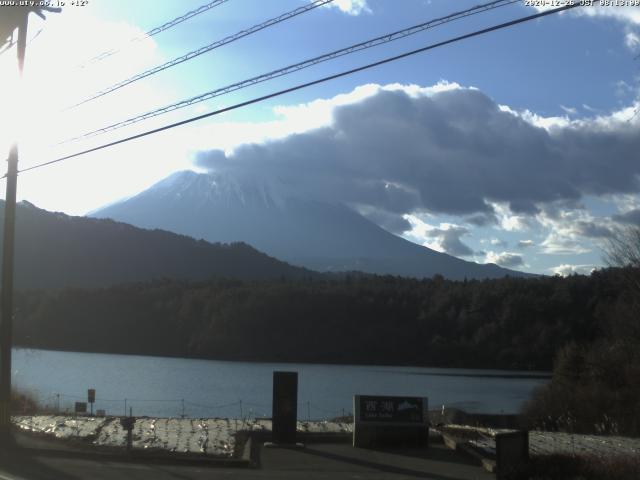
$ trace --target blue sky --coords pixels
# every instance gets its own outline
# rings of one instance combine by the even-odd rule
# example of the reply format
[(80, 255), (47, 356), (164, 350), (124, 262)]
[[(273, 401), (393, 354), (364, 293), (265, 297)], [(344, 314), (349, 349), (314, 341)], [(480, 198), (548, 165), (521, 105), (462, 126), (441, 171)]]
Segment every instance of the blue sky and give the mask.
[[(222, 151), (207, 167), (268, 175), (276, 170), (323, 198), (346, 202), (384, 227), (412, 241), (464, 258), (539, 273), (585, 273), (602, 264), (602, 246), (611, 232), (640, 219), (638, 138), (640, 118), (632, 116), (639, 99), (640, 8), (626, 7), (580, 8), (454, 44), (147, 138), (20, 175), (18, 196), (46, 209), (79, 214), (140, 191), (176, 170), (195, 168), (194, 160)], [(127, 40), (205, 3), (201, 0), (90, 0), (85, 7), (68, 7), (45, 22), (32, 19), (24, 83), (25, 118), (4, 117), (0, 137), (0, 149), (6, 149), (14, 137), (21, 138), (22, 168), (113, 139), (199, 114), (537, 11), (521, 2), (448, 24), (395, 42), (338, 59), (82, 142), (51, 146), (59, 141), (125, 118), (317, 55), (476, 5), (478, 0), (335, 0), (332, 6), (319, 8), (141, 81), (61, 115), (58, 110), (131, 75), (305, 4), (298, 0), (231, 0), (151, 39), (131, 44)], [(10, 86), (0, 94), (1, 103), (14, 109), (19, 97), (13, 54), (0, 54), (0, 70)], [(88, 58), (117, 44), (123, 51), (103, 61), (76, 68)], [(348, 152), (329, 158), (337, 134), (348, 135)], [(301, 164), (311, 165), (323, 174), (311, 179)], [(278, 151), (288, 151), (286, 160), (267, 161)], [(381, 147), (371, 153), (371, 139), (379, 140)], [(308, 141), (321, 150), (309, 156)], [(487, 148), (479, 155), (477, 145)]]

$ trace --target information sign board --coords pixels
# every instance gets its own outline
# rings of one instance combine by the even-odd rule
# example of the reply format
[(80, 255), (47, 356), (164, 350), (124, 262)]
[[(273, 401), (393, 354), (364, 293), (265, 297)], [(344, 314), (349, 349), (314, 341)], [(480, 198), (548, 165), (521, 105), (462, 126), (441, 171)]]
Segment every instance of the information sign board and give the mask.
[(372, 396), (364, 396), (358, 396), (359, 402), (359, 420), (362, 422), (381, 422), (404, 423), (424, 423), (424, 419), (423, 398), (417, 397)]
[(428, 445), (428, 399), (423, 397), (399, 396), (354, 395), (354, 404), (353, 445), (357, 447), (371, 447), (382, 444), (399, 445)]

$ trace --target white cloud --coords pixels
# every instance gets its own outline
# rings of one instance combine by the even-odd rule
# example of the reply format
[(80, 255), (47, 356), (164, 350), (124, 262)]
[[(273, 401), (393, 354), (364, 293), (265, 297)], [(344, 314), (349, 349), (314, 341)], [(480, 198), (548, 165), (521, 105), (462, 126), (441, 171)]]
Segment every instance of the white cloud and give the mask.
[[(299, 190), (322, 201), (341, 202), (355, 207), (377, 223), (395, 234), (410, 228), (405, 215), (421, 212), (459, 216), (474, 225), (499, 225), (503, 230), (517, 232), (542, 227), (551, 232), (541, 246), (547, 252), (587, 252), (594, 247), (582, 239), (592, 242), (607, 235), (607, 226), (602, 221), (579, 214), (558, 214), (557, 210), (581, 210), (577, 203), (585, 195), (597, 196), (637, 192), (640, 169), (634, 155), (640, 145), (637, 129), (640, 123), (627, 121), (625, 109), (611, 114), (574, 120), (563, 117), (543, 118), (529, 111), (519, 112), (496, 103), (478, 90), (444, 82), (430, 87), (368, 84), (348, 93), (295, 106), (276, 107), (280, 119), (264, 124), (243, 124), (244, 131), (236, 136), (238, 140), (253, 138), (260, 142), (229, 147), (234, 135), (220, 123), (209, 127), (211, 134), (198, 135), (214, 148), (211, 152), (200, 152), (197, 157), (199, 167), (242, 175), (274, 175), (283, 180), (294, 196)], [(418, 242), (460, 255), (470, 255), (470, 249), (457, 243), (466, 232), (441, 230), (421, 237)], [(215, 150), (215, 142), (225, 142), (226, 156)]]
[[(275, 107), (277, 119), (266, 122), (235, 122), (221, 117), (207, 124), (173, 130), (171, 136), (154, 136), (151, 142), (133, 142), (127, 151), (128, 158), (148, 157), (149, 146), (162, 157), (175, 157), (172, 162), (165, 158), (152, 160), (176, 167), (191, 149), (204, 158), (207, 150), (223, 150), (227, 156), (217, 156), (217, 167), (283, 175), (295, 184), (336, 201), (358, 207), (396, 233), (407, 225), (405, 216), (418, 211), (490, 218), (507, 231), (523, 231), (536, 226), (539, 205), (561, 198), (578, 198), (590, 191), (612, 193), (628, 191), (638, 166), (627, 158), (627, 149), (634, 150), (633, 132), (640, 122), (628, 122), (620, 112), (582, 120), (550, 119), (500, 106), (476, 89), (442, 81), (432, 86), (366, 84), (347, 93), (298, 105)], [(424, 235), (421, 240), (445, 248), (443, 236)], [(103, 156), (126, 170), (126, 159), (119, 159), (117, 153), (108, 153)], [(113, 185), (120, 185), (118, 169), (114, 168)], [(611, 152), (611, 145), (619, 145), (617, 152)], [(121, 190), (124, 196), (135, 192)]]
[[(601, 5), (600, 0), (594, 0), (592, 6), (583, 6), (575, 8), (569, 11), (571, 15), (595, 17), (606, 17), (616, 19), (626, 23), (636, 24), (640, 24), (640, 8), (631, 5), (625, 6), (613, 6)], [(537, 5), (543, 2), (536, 1), (536, 6), (532, 7), (540, 11), (550, 10), (559, 6), (559, 3), (565, 4), (572, 3), (576, 3), (576, 0), (543, 0), (545, 5)], [(623, 0), (619, 3), (625, 3)]]
[(525, 265), (522, 255), (517, 253), (508, 252), (504, 251), (499, 253), (492, 251), (488, 251), (485, 256), (485, 263), (493, 263), (500, 266), (504, 267), (509, 268), (521, 267)]
[(347, 14), (352, 15), (359, 15), (363, 13), (370, 13), (372, 12), (370, 8), (367, 3), (367, 0), (335, 0), (326, 6), (328, 7), (338, 8), (341, 11)]
[(610, 236), (615, 223), (609, 218), (595, 216), (580, 204), (560, 204), (550, 204), (542, 206), (540, 212), (536, 215), (536, 219), (548, 232), (547, 236), (540, 246), (543, 252), (549, 254), (578, 254), (589, 253), (602, 247)]
[(564, 276), (568, 276), (573, 274), (577, 274), (588, 275), (596, 269), (595, 265), (582, 265), (564, 264), (559, 265), (549, 269), (550, 272), (556, 275)]
[(633, 51), (637, 50), (640, 46), (640, 34), (639, 36), (637, 32), (632, 31), (628, 31), (625, 35), (625, 44), (629, 49)]
[(578, 14), (593, 17), (607, 17), (616, 19), (626, 23), (640, 24), (640, 9), (636, 6), (600, 6), (598, 0), (596, 0), (593, 6), (589, 7), (577, 8), (573, 11)]
[[(433, 229), (428, 232), (428, 235), (435, 239), (435, 242), (438, 246), (439, 250), (454, 256), (463, 257), (473, 256), (474, 252), (471, 248), (462, 242), (461, 238), (464, 236), (470, 235), (470, 231), (467, 228), (452, 224), (441, 224), (441, 228)], [(430, 242), (428, 243), (433, 244), (434, 242)]]
[(411, 229), (404, 233), (403, 237), (411, 241), (440, 252), (444, 253), (444, 249), (438, 238), (434, 239), (430, 232), (438, 228), (416, 215), (407, 214), (403, 216), (411, 224)]
[(509, 113), (524, 120), (534, 126), (550, 131), (555, 128), (565, 128), (571, 124), (571, 120), (566, 116), (557, 116), (545, 117), (534, 113), (527, 109), (519, 111), (517, 111), (506, 105), (499, 105), (498, 107), (501, 111)]
[(520, 248), (529, 248), (534, 246), (535, 244), (533, 240), (527, 239), (525, 240), (521, 240), (517, 242), (517, 247)]
[(519, 232), (529, 230), (532, 226), (533, 219), (530, 216), (522, 214), (517, 214), (513, 213), (507, 204), (500, 202), (489, 202), (490, 205), (496, 217), (501, 228), (510, 232)]
[(470, 236), (471, 232), (466, 228), (462, 226), (446, 222), (439, 223), (439, 226), (432, 225), (423, 219), (416, 215), (405, 215), (405, 218), (412, 227), (402, 235), (409, 240), (437, 251), (460, 257), (470, 257), (474, 255), (473, 250), (462, 241), (462, 237)]
[(583, 254), (591, 252), (590, 248), (585, 247), (584, 242), (572, 238), (568, 238), (563, 235), (551, 231), (541, 244), (542, 252), (547, 254), (564, 255), (574, 255)]
[[(640, 125), (636, 111), (640, 104), (640, 97), (630, 105), (606, 114), (601, 114), (590, 117), (584, 117), (575, 119), (571, 119), (567, 116), (555, 116), (547, 117), (541, 116), (527, 109), (517, 111), (506, 105), (498, 105), (498, 108), (502, 111), (513, 115), (524, 120), (528, 123), (539, 128), (543, 128), (550, 133), (556, 133), (569, 130), (571, 128), (577, 129), (588, 128), (606, 129), (612, 131), (628, 124)], [(614, 87), (616, 91), (622, 94), (632, 93), (637, 90), (632, 87), (626, 82), (622, 80), (615, 83)], [(583, 103), (583, 108), (592, 113), (597, 113), (598, 110)], [(560, 106), (567, 111), (567, 107)]]
[(293, 105), (279, 105), (274, 107), (273, 112), (278, 116), (276, 120), (265, 122), (216, 122), (201, 126), (192, 127), (195, 133), (191, 136), (192, 145), (195, 150), (216, 149), (221, 149), (228, 153), (232, 153), (235, 148), (244, 144), (253, 143), (263, 143), (273, 140), (282, 139), (293, 134), (298, 134), (333, 124), (335, 110), (340, 107), (352, 105), (383, 92), (404, 92), (412, 98), (431, 96), (438, 93), (463, 88), (457, 83), (443, 80), (433, 85), (425, 87), (413, 84), (405, 85), (396, 83), (384, 85), (374, 84), (365, 84), (354, 88), (351, 92), (340, 94), (330, 98), (320, 98), (310, 102)]
[(437, 93), (454, 90), (463, 88), (457, 83), (442, 80), (433, 86), (425, 87), (414, 84), (405, 85), (397, 83), (381, 85), (371, 83), (359, 86), (348, 93), (340, 94), (328, 99), (317, 99), (310, 102), (291, 106), (287, 105), (276, 106), (273, 111), (282, 118), (283, 123), (296, 125), (300, 132), (332, 124), (334, 110), (339, 107), (360, 102), (383, 91), (392, 92), (402, 91), (412, 98), (418, 98), (422, 96), (431, 96)]
[(623, 213), (634, 210), (640, 209), (640, 198), (638, 195), (629, 194), (625, 195), (616, 195), (611, 198), (613, 202), (621, 213)]

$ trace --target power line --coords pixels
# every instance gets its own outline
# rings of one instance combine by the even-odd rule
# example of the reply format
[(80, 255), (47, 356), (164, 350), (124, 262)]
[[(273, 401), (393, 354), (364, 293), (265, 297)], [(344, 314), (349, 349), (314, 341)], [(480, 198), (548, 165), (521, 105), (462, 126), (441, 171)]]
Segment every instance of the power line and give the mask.
[(73, 158), (144, 137), (190, 123), (206, 118), (217, 115), (253, 104), (302, 89), (366, 70), (436, 48), (512, 26), (581, 6), (579, 3), (575, 3), (523, 17), (479, 30), (394, 56), (335, 74), (301, 84), (217, 110), (147, 131), (68, 155), (23, 169), (18, 173), (22, 173), (64, 161)]
[[(229, 1), (230, 0), (214, 0), (163, 24), (148, 31), (142, 35), (133, 38), (128, 41), (131, 43), (144, 40), (175, 26), (191, 18)], [(121, 51), (123, 49), (119, 48), (105, 51), (83, 63), (78, 67), (83, 68), (89, 64), (100, 61)]]
[(0, 50), (0, 55), (10, 50), (13, 46), (17, 44), (17, 41), (11, 40), (10, 40), (6, 42)]
[(515, 3), (520, 0), (497, 0), (435, 19), (401, 30), (381, 36), (328, 53), (276, 70), (220, 88), (216, 89), (194, 97), (106, 126), (66, 140), (60, 143), (68, 143), (106, 133), (163, 114), (217, 97), (260, 83), (292, 73), (296, 72), (314, 65), (393, 41), (466, 17)]
[(66, 110), (70, 110), (86, 103), (115, 91), (125, 86), (152, 75), (197, 57), (203, 54), (233, 42), (257, 32), (287, 20), (333, 1), (334, 0), (315, 0), (304, 6), (295, 9), (241, 31), (205, 46), (199, 48), (181, 56), (114, 84), (85, 99), (78, 103), (71, 106)]

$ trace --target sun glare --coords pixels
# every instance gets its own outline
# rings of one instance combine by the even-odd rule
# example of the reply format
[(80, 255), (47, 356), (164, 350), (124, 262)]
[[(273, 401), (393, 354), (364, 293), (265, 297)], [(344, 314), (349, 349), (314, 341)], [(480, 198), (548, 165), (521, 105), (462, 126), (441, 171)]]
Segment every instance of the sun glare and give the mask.
[(0, 63), (0, 75), (2, 79), (2, 86), (0, 90), (0, 145), (2, 149), (0, 156), (6, 155), (11, 144), (22, 141), (26, 123), (26, 109), (24, 103), (24, 87), (23, 83), (20, 79), (18, 72), (17, 61), (15, 55), (15, 47), (2, 55), (2, 63)]
[(59, 143), (105, 125), (127, 114), (139, 113), (137, 109), (144, 109), (144, 104), (162, 103), (153, 89), (127, 89), (106, 102), (97, 101), (76, 109), (64, 111), (70, 106), (119, 80), (121, 76), (147, 68), (160, 60), (153, 40), (136, 42), (134, 46), (111, 58), (79, 68), (89, 59), (110, 48), (124, 44), (130, 39), (141, 35), (142, 30), (123, 22), (107, 22), (94, 18), (89, 9), (68, 9), (59, 14), (50, 14), (44, 22), (33, 14), (30, 18), (23, 79), (18, 73), (15, 47), (0, 55), (0, 77), (2, 81), (0, 92), (0, 157), (5, 155), (12, 143), (18, 142), (20, 146), (20, 162), (23, 166), (44, 161), (78, 149), (77, 145), (59, 147)]

